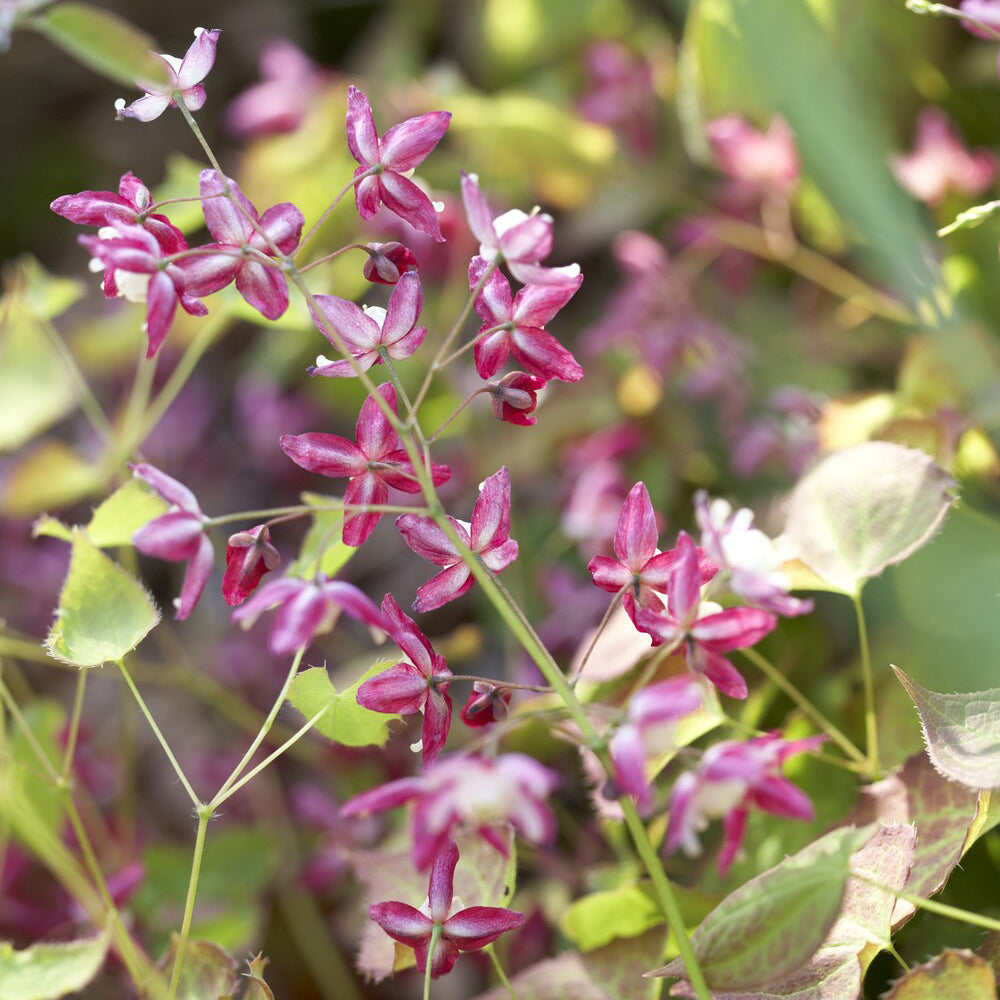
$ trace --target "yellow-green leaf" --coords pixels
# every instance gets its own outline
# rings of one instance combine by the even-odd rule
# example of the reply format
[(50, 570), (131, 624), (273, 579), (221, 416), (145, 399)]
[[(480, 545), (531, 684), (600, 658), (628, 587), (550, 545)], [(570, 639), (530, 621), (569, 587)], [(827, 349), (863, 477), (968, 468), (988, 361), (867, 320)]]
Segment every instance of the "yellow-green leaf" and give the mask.
[(0, 996), (7, 1000), (55, 1000), (82, 989), (93, 979), (103, 964), (108, 949), (109, 935), (104, 933), (96, 937), (59, 944), (37, 944), (23, 950), (17, 950), (8, 942), (0, 942)]
[(968, 950), (947, 949), (939, 955), (924, 964), (913, 969), (895, 983), (890, 991), (885, 995), (884, 1000), (997, 1000), (996, 981), (992, 970), (987, 962)]

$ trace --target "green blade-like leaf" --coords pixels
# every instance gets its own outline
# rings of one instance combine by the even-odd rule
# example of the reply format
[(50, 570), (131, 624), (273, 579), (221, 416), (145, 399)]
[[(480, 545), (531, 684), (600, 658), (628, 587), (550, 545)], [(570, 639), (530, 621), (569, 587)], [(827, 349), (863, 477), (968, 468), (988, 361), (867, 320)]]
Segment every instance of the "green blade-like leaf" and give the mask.
[(165, 67), (151, 53), (160, 47), (153, 38), (115, 14), (81, 2), (66, 2), (54, 5), (32, 20), (31, 24), (70, 55), (91, 69), (125, 85), (133, 86), (139, 81), (166, 84)]
[(1000, 688), (961, 694), (941, 694), (921, 687), (900, 669), (893, 667), (897, 677), (912, 699), (918, 711), (930, 760), (943, 775), (970, 788), (982, 790), (1000, 788)]
[(913, 969), (894, 983), (893, 987), (884, 996), (884, 1000), (997, 1000), (996, 981), (992, 970), (987, 962), (968, 950), (947, 949), (928, 962)]
[(49, 654), (58, 660), (82, 667), (91, 667), (118, 660), (137, 646), (159, 621), (160, 615), (151, 597), (138, 581), (94, 546), (80, 529), (74, 529), (69, 572), (61, 592), (55, 620), (45, 644)]
[(16, 950), (9, 942), (0, 942), (0, 996), (5, 1000), (55, 1000), (82, 989), (91, 981), (103, 965), (109, 942), (109, 934), (105, 933), (94, 938), (75, 941), (64, 944), (38, 944), (23, 950)]
[(859, 594), (865, 581), (880, 574), (889, 565), (900, 562), (926, 543), (940, 527), (953, 501), (954, 480), (925, 453), (888, 442), (868, 442), (833, 453), (813, 468), (797, 485), (790, 496), (785, 530), (779, 541), (786, 558), (803, 562), (831, 588), (852, 596)]
[(325, 668), (312, 668), (298, 673), (289, 692), (288, 701), (308, 720), (325, 707), (329, 706), (314, 727), (317, 732), (342, 745), (356, 747), (384, 745), (389, 735), (388, 724), (401, 716), (374, 712), (357, 704), (357, 689), (366, 680), (390, 666), (393, 661), (382, 661), (374, 665), (352, 685), (341, 692), (336, 691)]

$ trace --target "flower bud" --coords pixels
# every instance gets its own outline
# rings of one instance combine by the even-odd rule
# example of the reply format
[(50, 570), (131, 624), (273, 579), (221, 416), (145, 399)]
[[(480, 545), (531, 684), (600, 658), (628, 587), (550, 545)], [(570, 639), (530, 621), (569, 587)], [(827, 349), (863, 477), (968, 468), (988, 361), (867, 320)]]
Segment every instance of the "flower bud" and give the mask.
[(369, 255), (363, 266), (364, 277), (369, 281), (391, 285), (395, 284), (403, 273), (418, 270), (418, 264), (414, 255), (407, 247), (398, 242), (388, 242), (386, 243), (368, 243), (365, 248)]
[(239, 605), (255, 590), (264, 574), (276, 568), (280, 562), (280, 555), (271, 543), (269, 529), (262, 523), (247, 531), (234, 533), (228, 540), (226, 554), (226, 568), (222, 584), (222, 593), (227, 604), (231, 606)]
[(511, 690), (476, 680), (473, 686), (473, 690), (460, 714), (462, 720), (470, 727), (479, 728), (501, 720), (507, 717), (511, 698)]
[(547, 384), (545, 379), (518, 371), (507, 374), (497, 381), (488, 383), (485, 388), (492, 394), (494, 415), (500, 420), (523, 426), (530, 426), (536, 424), (536, 418), (530, 415), (537, 405), (537, 393)]

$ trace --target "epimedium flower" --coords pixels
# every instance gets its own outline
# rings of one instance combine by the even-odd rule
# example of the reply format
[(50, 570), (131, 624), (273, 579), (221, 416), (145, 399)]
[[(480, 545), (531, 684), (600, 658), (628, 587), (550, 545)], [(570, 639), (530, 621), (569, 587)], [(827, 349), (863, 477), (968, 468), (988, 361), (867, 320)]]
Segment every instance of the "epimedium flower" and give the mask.
[(467, 754), (440, 758), (419, 776), (398, 779), (354, 797), (341, 807), (341, 815), (352, 816), (374, 813), (414, 801), (411, 815), (414, 863), (420, 871), (428, 868), (446, 845), (456, 827), (472, 827), (497, 850), (506, 855), (506, 843), (495, 828), (496, 824), (509, 823), (527, 840), (536, 844), (548, 843), (556, 833), (555, 819), (546, 801), (558, 783), (558, 775), (529, 756), (518, 753), (507, 753), (491, 759)]
[[(575, 382), (583, 378), (583, 370), (571, 353), (544, 329), (545, 324), (554, 317), (576, 292), (583, 280), (582, 274), (560, 285), (525, 285), (513, 298), (509, 281), (495, 268), (485, 282), (475, 301), (475, 309), (483, 321), (474, 348), (476, 370), (482, 378), (489, 378), (502, 368), (511, 354), (529, 372), (548, 380), (553, 379)], [(470, 290), (474, 290), (490, 266), (482, 256), (473, 257), (469, 270)]]
[[(419, 908), (397, 901), (382, 902), (371, 905), (369, 911), (371, 917), (390, 937), (414, 949), (417, 970), (425, 974), (429, 962), (431, 978), (436, 978), (449, 973), (462, 951), (477, 950), (494, 941), (505, 932), (520, 927), (526, 919), (523, 914), (500, 907), (477, 906), (465, 908), (454, 895), (454, 874), (459, 858), (457, 846), (449, 839), (435, 860), (431, 869), (426, 903)], [(430, 954), (431, 941), (435, 928), (440, 928), (434, 952)]]
[[(405, 514), (397, 518), (396, 524), (406, 543), (416, 553), (444, 569), (419, 588), (412, 608), (419, 612), (433, 610), (465, 593), (473, 585), (473, 576), (454, 544), (434, 521), (417, 515)], [(516, 559), (519, 544), (510, 537), (510, 482), (507, 467), (503, 466), (499, 471), (485, 480), (473, 508), (471, 524), (449, 517), (450, 522), (465, 544), (496, 574)]]
[(505, 719), (508, 715), (512, 692), (510, 688), (506, 688), (482, 681), (474, 681), (473, 689), (460, 712), (460, 717), (465, 724), (473, 728), (480, 728)]
[(766, 131), (757, 131), (739, 115), (728, 115), (708, 123), (706, 132), (720, 169), (731, 178), (733, 185), (728, 197), (737, 201), (754, 200), (769, 196), (788, 197), (799, 178), (799, 159), (791, 130), (782, 117), (776, 115)]
[(181, 263), (192, 295), (203, 296), (219, 290), (235, 280), (237, 289), (246, 301), (268, 319), (277, 319), (286, 311), (289, 301), (286, 277), (277, 266), (264, 260), (276, 257), (272, 242), (282, 254), (289, 254), (298, 246), (304, 221), (302, 214), (292, 203), (282, 203), (271, 207), (260, 216), (233, 179), (224, 178), (217, 170), (205, 169), (200, 174), (200, 193), (206, 225), (217, 242), (200, 247)]
[(533, 413), (537, 405), (537, 394), (547, 384), (545, 379), (519, 371), (515, 371), (507, 374), (498, 380), (488, 382), (483, 389), (491, 395), (494, 416), (502, 421), (521, 426), (532, 426), (538, 422)]
[(171, 505), (167, 512), (139, 529), (133, 536), (133, 543), (139, 551), (155, 557), (187, 564), (179, 598), (175, 599), (176, 621), (184, 620), (191, 614), (210, 577), (214, 561), (214, 552), (206, 527), (207, 520), (194, 494), (183, 484), (149, 464), (141, 463), (130, 466), (134, 476), (144, 481)]
[(676, 559), (667, 584), (667, 607), (663, 612), (637, 607), (635, 613), (635, 626), (661, 642), (683, 646), (691, 669), (704, 674), (725, 694), (735, 698), (746, 698), (747, 692), (746, 683), (734, 666), (721, 654), (752, 646), (777, 626), (776, 615), (760, 608), (742, 607), (722, 609), (711, 601), (702, 601), (701, 591), (702, 583), (697, 547), (685, 532), (680, 532), (676, 549)]
[(109, 226), (100, 228), (97, 236), (82, 235), (77, 239), (94, 256), (90, 267), (104, 270), (103, 289), (107, 297), (123, 296), (131, 302), (146, 302), (145, 331), (148, 339), (147, 358), (155, 355), (167, 333), (179, 303), (190, 315), (207, 315), (207, 308), (188, 291), (185, 274), (180, 265), (169, 260), (155, 235), (142, 227), (113, 218)]
[(376, 712), (410, 714), (423, 711), (422, 744), (422, 759), (425, 766), (436, 760), (447, 739), (452, 713), (452, 705), (448, 690), (451, 674), (443, 657), (436, 653), (425, 635), (401, 609), (390, 593), (383, 598), (381, 610), (385, 620), (385, 630), (407, 658), (361, 684), (357, 692), (357, 704)]
[[(281, 436), (280, 445), (285, 454), (301, 467), (331, 478), (349, 477), (344, 493), (344, 503), (351, 506), (382, 505), (388, 500), (389, 486), (408, 493), (418, 493), (420, 489), (413, 467), (396, 432), (375, 400), (370, 396), (362, 406), (356, 426), (356, 443), (336, 435), (316, 432)], [(349, 546), (360, 546), (373, 531), (381, 515), (378, 511), (345, 511), (342, 540)], [(451, 476), (449, 466), (432, 464), (430, 471), (434, 486), (441, 485)], [(383, 383), (376, 390), (396, 413), (396, 393), (391, 383)]]
[(370, 104), (365, 94), (353, 85), (349, 88), (346, 124), (348, 145), (352, 155), (360, 165), (354, 172), (356, 208), (363, 220), (372, 219), (381, 204), (416, 228), (440, 242), (444, 241), (433, 204), (424, 192), (406, 175), (421, 163), (438, 144), (449, 126), (451, 114), (445, 111), (434, 111), (407, 120), (392, 127), (380, 137), (377, 132)]
[(264, 611), (277, 607), (275, 622), (269, 637), (269, 649), (276, 655), (290, 654), (309, 645), (316, 636), (332, 630), (342, 612), (378, 631), (379, 637), (385, 629), (385, 618), (371, 600), (355, 586), (346, 582), (327, 578), (323, 573), (310, 580), (293, 577), (286, 577), (266, 583), (244, 604), (233, 612), (232, 620), (248, 630)]
[(280, 564), (280, 555), (271, 542), (269, 528), (264, 524), (259, 524), (248, 530), (235, 533), (228, 538), (226, 553), (226, 568), (222, 583), (222, 593), (228, 606), (238, 606), (257, 588), (264, 574), (273, 570)]
[(462, 172), (461, 191), (470, 230), (480, 242), (479, 255), (489, 263), (505, 261), (512, 275), (523, 284), (548, 285), (578, 284), (581, 268), (576, 264), (553, 268), (540, 266), (539, 262), (551, 253), (553, 238), (553, 218), (545, 213), (528, 214), (515, 209), (494, 218), (488, 204), (479, 187), (477, 175)]
[[(419, 276), (414, 270), (398, 277), (386, 308), (376, 307), (361, 308), (351, 301), (330, 295), (315, 295), (314, 299), (323, 317), (312, 316), (317, 327), (332, 344), (330, 328), (337, 332), (360, 369), (364, 371), (381, 362), (380, 350), (384, 350), (393, 359), (400, 360), (410, 357), (424, 340), (427, 328), (416, 325), (423, 306), (423, 294)], [(331, 361), (320, 355), (315, 366), (309, 369), (309, 374), (330, 377), (352, 377), (357, 373), (347, 359)]]
[(370, 282), (391, 285), (397, 284), (401, 275), (418, 269), (418, 260), (409, 248), (396, 240), (382, 243), (369, 243), (363, 246), (368, 255), (362, 269), (364, 277)]
[(124, 99), (118, 99), (115, 104), (118, 119), (133, 118), (147, 123), (157, 118), (169, 107), (176, 106), (178, 95), (188, 110), (193, 111), (199, 110), (205, 103), (207, 96), (201, 83), (214, 65), (220, 29), (207, 30), (200, 27), (194, 30), (195, 39), (182, 59), (164, 54), (153, 53), (165, 66), (167, 81), (164, 85), (136, 81), (146, 95), (126, 107)]
[(782, 763), (791, 756), (818, 747), (824, 740), (823, 736), (787, 741), (774, 733), (744, 741), (727, 741), (715, 744), (706, 750), (696, 771), (683, 773), (675, 783), (670, 799), (668, 827), (665, 844), (668, 854), (680, 847), (688, 856), (698, 856), (701, 852), (698, 836), (713, 818), (724, 818), (724, 844), (718, 859), (718, 867), (723, 876), (727, 873), (742, 843), (749, 809), (756, 808), (774, 815), (810, 821), (814, 814), (811, 802), (803, 792), (781, 774)]

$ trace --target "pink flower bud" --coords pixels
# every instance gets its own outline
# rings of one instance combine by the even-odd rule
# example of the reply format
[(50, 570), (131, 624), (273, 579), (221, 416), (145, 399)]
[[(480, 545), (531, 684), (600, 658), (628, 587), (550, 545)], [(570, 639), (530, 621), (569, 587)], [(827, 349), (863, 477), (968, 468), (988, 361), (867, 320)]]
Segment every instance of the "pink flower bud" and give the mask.
[(262, 523), (247, 531), (234, 533), (228, 540), (226, 554), (226, 568), (222, 583), (222, 593), (228, 606), (238, 606), (256, 589), (263, 575), (280, 565), (280, 555), (271, 543), (269, 529)]
[(473, 689), (459, 715), (465, 724), (474, 728), (484, 727), (507, 717), (512, 690), (483, 682), (478, 681), (473, 684)]
[(405, 272), (418, 270), (418, 262), (413, 253), (405, 246), (398, 242), (387, 242), (385, 243), (368, 243), (365, 248), (369, 255), (363, 266), (363, 275), (368, 281), (390, 285), (394, 285)]

